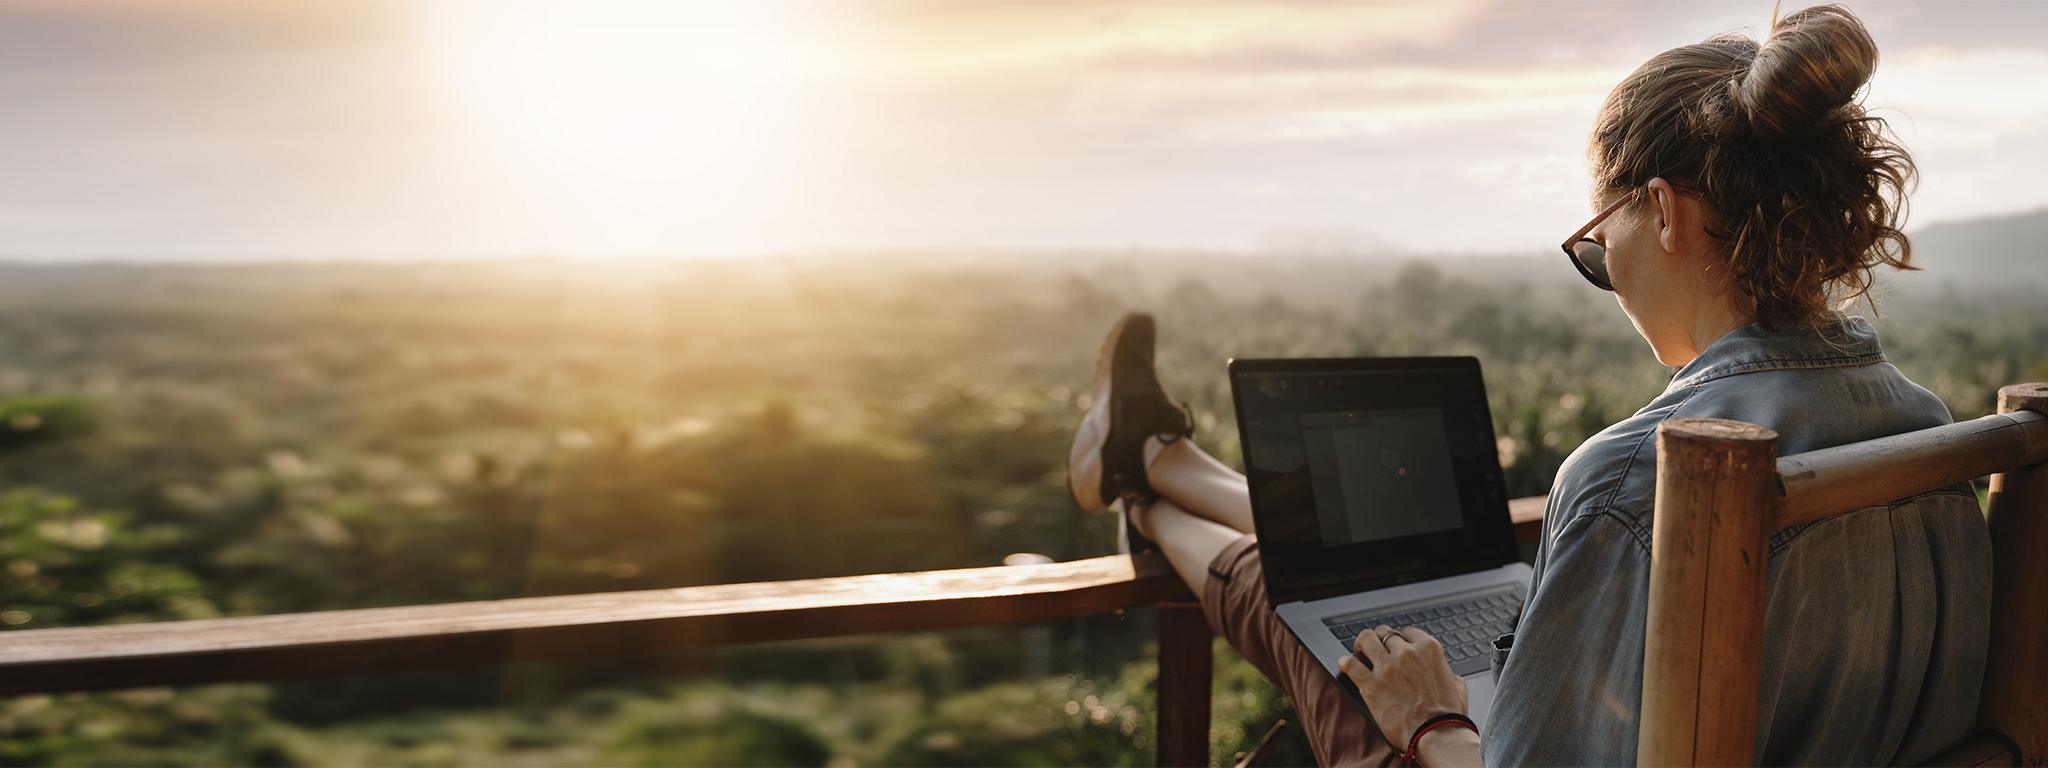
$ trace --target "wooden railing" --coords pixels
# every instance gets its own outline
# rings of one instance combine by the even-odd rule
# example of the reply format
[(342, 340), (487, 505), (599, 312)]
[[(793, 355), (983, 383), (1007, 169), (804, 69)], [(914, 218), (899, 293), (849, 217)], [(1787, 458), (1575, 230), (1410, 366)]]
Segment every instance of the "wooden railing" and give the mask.
[[(0, 695), (278, 679), (436, 665), (492, 664), (535, 659), (615, 655), (809, 638), (1046, 621), (1156, 605), (1159, 614), (1158, 763), (1206, 766), (1212, 635), (1191, 594), (1158, 555), (1118, 556), (1061, 563), (155, 623), (0, 632)], [(1645, 764), (1734, 764), (1752, 760), (1765, 544), (1772, 530), (1992, 474), (1991, 524), (1997, 562), (1992, 654), (1979, 721), (1991, 736), (1962, 745), (1943, 759), (1963, 764), (2037, 764), (2048, 758), (2048, 708), (2040, 698), (2048, 673), (2038, 638), (2048, 634), (2048, 601), (2022, 598), (2048, 593), (2048, 421), (2048, 406), (2048, 385), (2026, 385), (2002, 391), (2001, 414), (1934, 429), (1779, 459), (1769, 430), (1733, 422), (1677, 420), (1660, 429), (1657, 508), (1640, 760)], [(1518, 539), (1530, 543), (1541, 535), (1542, 497), (1510, 502)]]
[[(878, 575), (183, 621), (0, 632), (0, 695), (297, 678), (426, 666), (493, 664), (537, 659), (616, 655), (812, 638), (1046, 621), (1157, 606), (1159, 762), (1164, 765), (1207, 764), (1212, 635), (1191, 593), (1158, 554), (1136, 556), (1106, 556), (1068, 562)], [(1544, 499), (1537, 497), (1510, 502), (1519, 538), (1533, 542), (1540, 531)]]

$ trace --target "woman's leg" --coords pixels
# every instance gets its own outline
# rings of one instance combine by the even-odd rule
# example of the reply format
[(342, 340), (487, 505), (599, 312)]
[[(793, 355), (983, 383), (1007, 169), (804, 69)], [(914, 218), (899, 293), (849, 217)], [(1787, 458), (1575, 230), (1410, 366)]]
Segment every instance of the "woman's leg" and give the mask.
[[(1152, 541), (1199, 600), (1208, 623), (1263, 673), (1277, 682), (1293, 703), (1321, 765), (1390, 764), (1395, 754), (1383, 740), (1365, 738), (1378, 728), (1363, 717), (1321, 665), (1280, 621), (1268, 601), (1245, 478), (1186, 440), (1192, 431), (1183, 408), (1165, 396), (1152, 369), (1153, 325), (1148, 315), (1132, 314), (1118, 320), (1098, 353), (1093, 404), (1083, 419), (1069, 453), (1068, 484), (1078, 506), (1089, 511), (1103, 509), (1120, 496), (1128, 526)], [(1178, 438), (1164, 443), (1155, 435), (1170, 435)]]
[(1169, 499), (1161, 498), (1148, 503), (1139, 503), (1127, 511), (1134, 526), (1156, 544), (1193, 593), (1198, 596), (1204, 595), (1211, 565), (1224, 549), (1243, 536), (1243, 532), (1195, 514)]
[[(1147, 440), (1144, 447), (1147, 480), (1152, 489), (1162, 497), (1175, 503), (1182, 512), (1189, 512), (1242, 533), (1250, 533), (1254, 531), (1246, 478), (1199, 448), (1191, 440), (1181, 439), (1163, 443), (1156, 436)], [(1163, 541), (1140, 526), (1140, 531), (1164, 545)]]
[[(1209, 625), (1289, 697), (1319, 765), (1392, 765), (1396, 751), (1379, 736), (1378, 726), (1361, 714), (1335, 680), (1281, 622), (1268, 601), (1261, 560), (1253, 536), (1190, 511), (1173, 499), (1163, 497), (1128, 509), (1130, 522), (1155, 543), (1199, 600)], [(1185, 452), (1176, 448), (1169, 468), (1187, 471), (1188, 487), (1197, 488), (1213, 510), (1231, 505), (1228, 494), (1215, 493), (1226, 482), (1214, 470), (1221, 465), (1188, 445)], [(1235, 503), (1243, 517), (1243, 481), (1239, 478)]]

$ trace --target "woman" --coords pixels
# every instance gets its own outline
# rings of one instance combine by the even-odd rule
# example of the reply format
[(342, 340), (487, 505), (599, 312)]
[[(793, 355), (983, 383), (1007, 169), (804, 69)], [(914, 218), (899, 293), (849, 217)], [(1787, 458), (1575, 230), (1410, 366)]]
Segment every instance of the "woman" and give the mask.
[[(1661, 362), (1678, 369), (1666, 391), (1631, 417), (1593, 436), (1563, 463), (1549, 497), (1531, 592), (1506, 659), (1486, 735), (1454, 726), (1416, 732), (1436, 715), (1465, 711), (1465, 691), (1434, 640), (1418, 629), (1382, 627), (1361, 634), (1343, 671), (1361, 691), (1373, 717), (1362, 717), (1266, 605), (1244, 478), (1194, 446), (1187, 415), (1161, 391), (1151, 367), (1153, 326), (1144, 315), (1127, 316), (1111, 333), (1098, 362), (1094, 401), (1070, 453), (1070, 486), (1083, 508), (1100, 510), (1121, 499), (1134, 549), (1157, 545), (1198, 596), (1212, 625), (1289, 695), (1323, 764), (1387, 763), (1412, 743), (1422, 764), (1570, 764), (1631, 764), (1636, 755), (1657, 425), (1673, 417), (1720, 417), (1762, 424), (1779, 432), (1781, 452), (1796, 453), (1949, 423), (1944, 404), (1885, 362), (1870, 324), (1832, 310), (1867, 294), (1876, 267), (1910, 268), (1910, 245), (1900, 228), (1913, 162), (1856, 100), (1878, 57), (1864, 25), (1845, 9), (1822, 5), (1775, 20), (1764, 43), (1729, 34), (1661, 53), (1634, 71), (1605, 99), (1589, 142), (1595, 216), (1565, 243), (1566, 254), (1593, 286), (1610, 291)], [(1991, 552), (1973, 493), (1961, 485), (1781, 532), (1772, 538), (1757, 758), (1762, 764), (1919, 762), (1966, 736), (1972, 727), (1985, 656)]]

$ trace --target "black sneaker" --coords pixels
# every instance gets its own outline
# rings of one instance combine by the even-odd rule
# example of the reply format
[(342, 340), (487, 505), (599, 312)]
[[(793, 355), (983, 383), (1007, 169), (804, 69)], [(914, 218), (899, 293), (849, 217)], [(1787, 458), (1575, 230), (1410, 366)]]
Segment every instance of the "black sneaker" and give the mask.
[(1100, 349), (1094, 375), (1091, 406), (1078, 428), (1068, 461), (1068, 481), (1074, 500), (1083, 511), (1092, 512), (1109, 508), (1111, 502), (1124, 499), (1125, 530), (1119, 550), (1133, 552), (1151, 548), (1150, 543), (1129, 526), (1127, 510), (1134, 503), (1145, 503), (1157, 497), (1145, 478), (1143, 447), (1146, 440), (1156, 435), (1168, 442), (1193, 435), (1193, 424), (1186, 409), (1167, 398), (1154, 371), (1154, 324), (1150, 315), (1129, 312), (1114, 325)]

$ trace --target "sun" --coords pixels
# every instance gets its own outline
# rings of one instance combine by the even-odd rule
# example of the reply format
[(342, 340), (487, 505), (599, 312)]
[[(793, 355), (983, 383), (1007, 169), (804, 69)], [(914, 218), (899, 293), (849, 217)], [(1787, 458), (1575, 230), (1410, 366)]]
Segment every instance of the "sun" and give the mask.
[(493, 0), (487, 2), (411, 4), (436, 99), (461, 111), (480, 152), (508, 184), (524, 184), (530, 212), (558, 234), (559, 245), (595, 255), (641, 252), (663, 243), (690, 242), (690, 229), (762, 212), (738, 208), (773, 194), (775, 185), (792, 183), (790, 143), (799, 140), (808, 50), (802, 35), (809, 23), (788, 5), (774, 2), (548, 2)]

